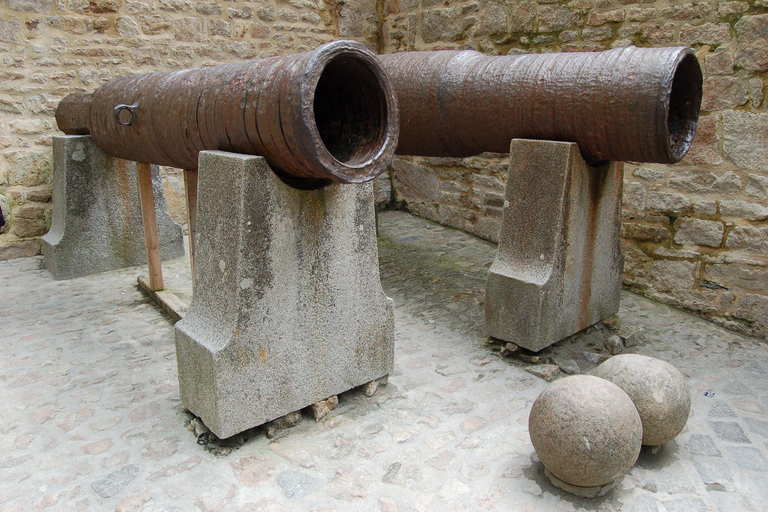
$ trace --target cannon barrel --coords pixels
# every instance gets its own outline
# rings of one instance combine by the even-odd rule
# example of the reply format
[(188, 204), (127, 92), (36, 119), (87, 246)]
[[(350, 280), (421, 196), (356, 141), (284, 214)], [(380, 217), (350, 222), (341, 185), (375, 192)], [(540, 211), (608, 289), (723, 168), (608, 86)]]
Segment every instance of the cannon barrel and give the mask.
[(487, 56), (474, 51), (404, 52), (379, 56), (395, 87), (401, 111), (399, 144), (395, 153), (405, 155), (464, 157), (486, 152), (507, 153), (513, 137), (577, 142), (584, 159), (593, 164), (605, 161), (629, 161), (671, 163), (679, 161), (689, 149), (695, 132), (702, 95), (702, 75), (696, 56), (687, 48), (643, 48), (629, 47), (602, 52)]
[(124, 159), (197, 170), (199, 151), (218, 150), (263, 156), (277, 172), (287, 178), (357, 183), (371, 180), (384, 170), (393, 157), (399, 129), (397, 100), (392, 86), (375, 55), (358, 42), (336, 41), (304, 53), (211, 67), (122, 77), (106, 83), (90, 95), (71, 94), (61, 101), (56, 112), (57, 125), (66, 134), (90, 134), (97, 145), (108, 154)]

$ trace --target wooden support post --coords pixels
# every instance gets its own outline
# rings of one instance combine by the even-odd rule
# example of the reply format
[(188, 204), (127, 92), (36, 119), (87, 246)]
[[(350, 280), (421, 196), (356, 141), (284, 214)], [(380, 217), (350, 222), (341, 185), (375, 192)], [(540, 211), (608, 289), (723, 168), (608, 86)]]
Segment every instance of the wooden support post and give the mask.
[(194, 266), (195, 244), (196, 223), (197, 203), (197, 194), (198, 170), (184, 170), (184, 179), (186, 202), (188, 217), (189, 245), (191, 277), (194, 290)]
[(156, 219), (152, 185), (151, 168), (150, 163), (137, 163), (139, 192), (144, 230), (149, 273), (150, 286), (153, 291), (158, 291), (164, 289)]

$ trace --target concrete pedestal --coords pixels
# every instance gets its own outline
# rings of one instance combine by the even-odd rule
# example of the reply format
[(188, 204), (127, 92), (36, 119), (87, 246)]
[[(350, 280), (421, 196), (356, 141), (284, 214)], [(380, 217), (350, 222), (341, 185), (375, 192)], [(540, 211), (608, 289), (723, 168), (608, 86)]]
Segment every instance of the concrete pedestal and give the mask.
[[(91, 140), (90, 136), (55, 136), (53, 140), (54, 162), (53, 193), (53, 212), (51, 229), (42, 239), (42, 249), (46, 265), (56, 279), (69, 279), (106, 271), (147, 263), (138, 188), (136, 163), (105, 155)], [(161, 254), (164, 259), (184, 256), (182, 228), (172, 220), (168, 213), (158, 166), (152, 166), (152, 178)]]
[(620, 218), (623, 164), (614, 162), (593, 168), (582, 159), (576, 143), (513, 139), (510, 150), (510, 167), (506, 190), (505, 208), (498, 253), (488, 275), (485, 304), (485, 325), (489, 335), (534, 351), (538, 351), (615, 313), (619, 307), (623, 265), (620, 243)]
[(294, 189), (280, 181), (262, 158), (207, 150), (200, 153), (194, 297), (185, 318), (176, 324), (176, 343), (181, 399), (185, 406), (223, 439), (389, 374), (393, 370), (394, 338), (393, 303), (382, 292), (379, 276), (372, 185), (332, 185), (312, 191)]

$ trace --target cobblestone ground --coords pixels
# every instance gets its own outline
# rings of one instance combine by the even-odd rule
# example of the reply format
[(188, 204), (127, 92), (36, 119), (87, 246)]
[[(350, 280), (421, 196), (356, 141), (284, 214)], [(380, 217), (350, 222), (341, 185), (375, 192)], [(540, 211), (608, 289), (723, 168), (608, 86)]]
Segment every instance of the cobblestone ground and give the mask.
[[(619, 315), (623, 329), (643, 334), (638, 345), (625, 350), (655, 356), (675, 364), (685, 375), (692, 394), (692, 414), (685, 431), (657, 453), (646, 452), (617, 488), (595, 501), (574, 497), (549, 485), (528, 438), (527, 419), (532, 402), (547, 383), (529, 373), (530, 364), (500, 357), (482, 332), (484, 281), (496, 247), (464, 234), (397, 212), (382, 212), (379, 217), (381, 269), (384, 289), (396, 302), (396, 368), (388, 384), (369, 399), (358, 389), (340, 396), (340, 406), (317, 424), (306, 414), (300, 424), (270, 440), (260, 428), (228, 441), (200, 444), (179, 401), (172, 324), (135, 286), (136, 267), (68, 281), (54, 281), (37, 258), (0, 262), (0, 510), (240, 511), (325, 510), (384, 511), (494, 510), (517, 511), (762, 511), (768, 509), (768, 345), (625, 292)], [(583, 351), (604, 356), (598, 329), (548, 350), (546, 358), (569, 358), (583, 370), (591, 366)], [(185, 259), (166, 264), (166, 282), (188, 297)]]

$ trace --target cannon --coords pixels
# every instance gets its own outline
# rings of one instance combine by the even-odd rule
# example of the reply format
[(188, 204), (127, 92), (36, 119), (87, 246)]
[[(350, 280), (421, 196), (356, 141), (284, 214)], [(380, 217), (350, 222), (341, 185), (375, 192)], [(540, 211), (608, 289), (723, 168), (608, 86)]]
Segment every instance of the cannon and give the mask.
[(371, 180), (383, 171), (392, 159), (398, 136), (398, 107), (393, 88), (376, 56), (360, 43), (342, 40), (325, 44), (312, 51), (297, 54), (203, 68), (122, 77), (108, 82), (91, 94), (70, 94), (61, 101), (56, 112), (57, 127), (68, 135), (90, 135), (97, 146), (110, 155), (129, 160), (196, 170), (200, 150), (216, 150), (263, 156), (278, 174), (290, 180), (323, 184), (328, 182), (359, 183)]
[(396, 153), (403, 155), (466, 157), (485, 152), (508, 153), (510, 141), (515, 138), (576, 142), (585, 160), (592, 164), (609, 161), (631, 161), (665, 163), (677, 162), (686, 154), (694, 136), (702, 95), (702, 74), (696, 57), (689, 48), (644, 48), (628, 47), (602, 52), (587, 52), (490, 56), (473, 51), (421, 51), (390, 54), (379, 56), (396, 89), (401, 112), (399, 141)]

